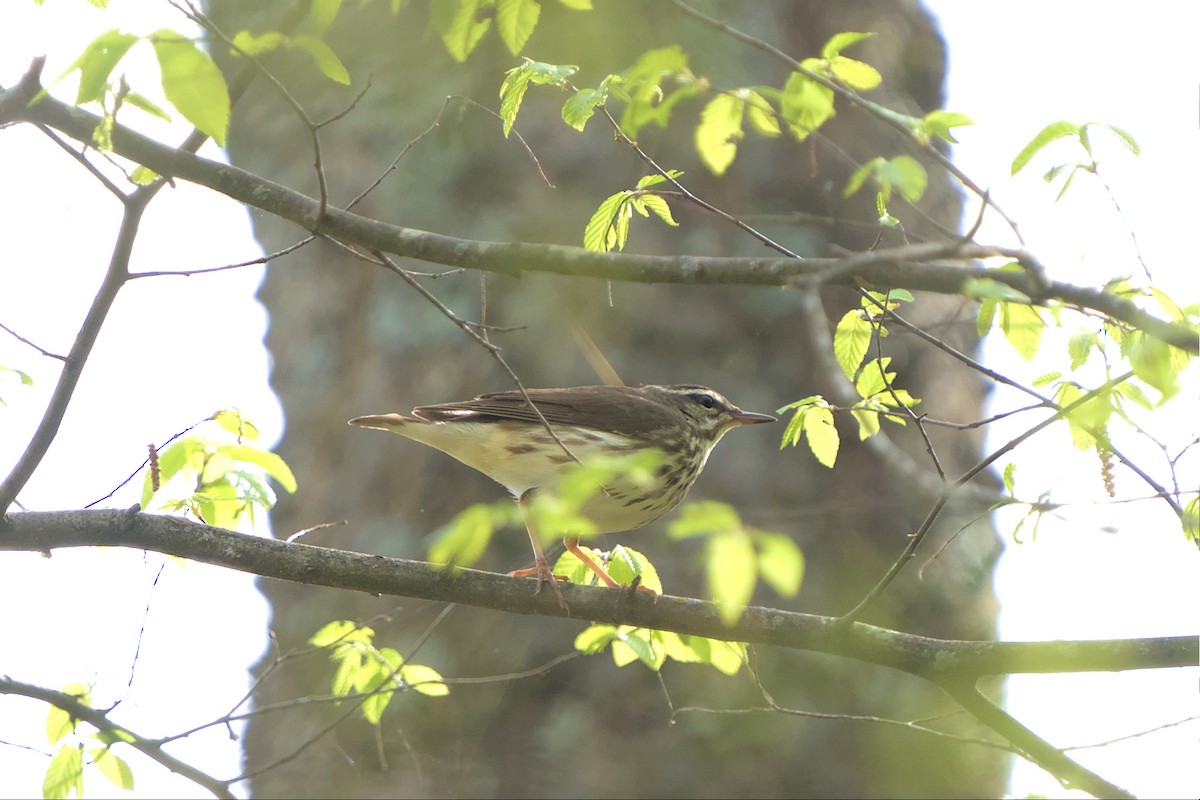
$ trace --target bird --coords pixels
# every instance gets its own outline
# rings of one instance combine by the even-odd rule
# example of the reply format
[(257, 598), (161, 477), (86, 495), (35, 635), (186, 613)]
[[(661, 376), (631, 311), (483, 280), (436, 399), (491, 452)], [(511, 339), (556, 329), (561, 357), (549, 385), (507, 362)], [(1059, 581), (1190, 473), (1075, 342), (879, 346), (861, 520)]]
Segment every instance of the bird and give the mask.
[[(549, 567), (528, 505), (535, 491), (549, 490), (578, 463), (602, 456), (619, 456), (653, 449), (662, 455), (652, 482), (636, 482), (615, 477), (583, 503), (580, 513), (595, 524), (597, 533), (628, 531), (643, 527), (678, 506), (702, 470), (714, 445), (733, 427), (776, 421), (774, 416), (741, 410), (718, 392), (699, 384), (628, 386), (599, 385), (564, 388), (519, 389), (481, 394), (470, 400), (418, 406), (408, 416), (396, 413), (361, 416), (348, 421), (349, 425), (392, 432), (442, 451), (500, 483), (517, 501), (535, 554), (535, 567), (509, 572), (513, 576), (537, 576), (537, 592), (548, 581), (563, 609), (569, 611), (556, 576)], [(566, 535), (563, 544), (609, 587), (619, 586), (606, 571), (578, 547), (578, 537)]]

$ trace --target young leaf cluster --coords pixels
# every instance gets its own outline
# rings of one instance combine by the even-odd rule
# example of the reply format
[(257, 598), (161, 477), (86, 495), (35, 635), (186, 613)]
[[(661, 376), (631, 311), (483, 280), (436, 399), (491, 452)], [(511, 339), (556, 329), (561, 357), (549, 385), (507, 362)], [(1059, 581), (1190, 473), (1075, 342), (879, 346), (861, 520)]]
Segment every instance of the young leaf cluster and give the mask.
[[(981, 338), (987, 335), (994, 325), (998, 325), (1010, 345), (1028, 362), (1037, 355), (1047, 323), (1043, 318), (1041, 310), (1032, 304), (1029, 298), (1004, 284), (990, 280), (976, 281), (966, 282), (963, 288), (964, 294), (980, 301), (977, 316), (977, 331)], [(997, 268), (1002, 271), (1022, 272), (1024, 268), (1015, 261)]]
[(75, 103), (79, 106), (97, 102), (102, 108), (102, 118), (93, 135), (93, 142), (100, 150), (111, 150), (111, 133), (119, 110), (126, 104), (168, 121), (170, 115), (141, 93), (132, 90), (122, 75), (114, 79), (113, 73), (132, 47), (144, 40), (151, 45), (159, 65), (163, 95), (180, 114), (198, 129), (223, 147), (230, 117), (230, 99), (224, 77), (205, 51), (180, 33), (165, 28), (144, 36), (113, 29), (101, 34), (86, 46), (83, 52), (50, 86), (54, 85), (76, 72), (80, 74)]
[[(902, 289), (894, 289), (886, 293), (867, 291), (859, 308), (847, 311), (836, 325), (833, 347), (836, 360), (860, 398), (849, 410), (858, 424), (859, 439), (864, 440), (880, 432), (880, 416), (900, 425), (906, 424), (903, 416), (896, 413), (897, 409), (914, 407), (921, 402), (904, 389), (895, 386), (896, 372), (889, 371), (890, 357), (865, 358), (875, 337), (886, 338), (885, 314), (896, 309), (900, 303), (914, 301), (911, 293)], [(783, 406), (777, 413), (794, 412), (781, 439), (781, 447), (796, 446), (805, 436), (813, 454), (822, 465), (833, 468), (840, 448), (840, 437), (834, 421), (835, 408), (822, 397), (813, 395)]]
[[(486, 37), (495, 21), (495, 29), (507, 49), (514, 55), (519, 55), (540, 21), (541, 5), (537, 0), (430, 0), (431, 24), (441, 37), (448, 53), (458, 62), (464, 62)], [(558, 0), (559, 4), (569, 9), (583, 11), (592, 9), (592, 0)]]
[(659, 671), (667, 659), (685, 663), (707, 664), (726, 675), (736, 674), (746, 660), (746, 644), (723, 641), (709, 638), (623, 625), (593, 624), (576, 636), (574, 644), (577, 650), (589, 655), (597, 653), (611, 645), (611, 653), (615, 664), (620, 667), (639, 661), (654, 671)]
[[(80, 722), (58, 706), (51, 705), (46, 719), (46, 732), (48, 743), (52, 746), (63, 742), (50, 761), (43, 780), (42, 794), (45, 800), (64, 800), (73, 793), (78, 799), (84, 796), (85, 753), (93, 766), (116, 787), (128, 791), (134, 789), (134, 776), (128, 764), (111, 750), (113, 744), (132, 741), (132, 737), (118, 730), (95, 731), (83, 736), (78, 729)], [(73, 683), (63, 688), (62, 692), (73, 697), (84, 705), (91, 706), (91, 687), (80, 683)]]
[(1076, 175), (1082, 173), (1095, 173), (1098, 166), (1091, 137), (1091, 130), (1105, 131), (1114, 136), (1135, 156), (1141, 153), (1141, 146), (1130, 133), (1116, 126), (1093, 122), (1078, 124), (1061, 120), (1046, 125), (1018, 154), (1011, 164), (1011, 174), (1014, 176), (1025, 168), (1035, 156), (1053, 142), (1066, 138), (1073, 139), (1083, 150), (1086, 158), (1076, 161), (1057, 164), (1048, 169), (1043, 178), (1046, 183), (1052, 183), (1063, 175), (1067, 175), (1057, 197), (1060, 201), (1071, 185)]
[(243, 518), (253, 525), (255, 509), (270, 510), (277, 498), (265, 478), (269, 476), (291, 494), (297, 489), (294, 475), (280, 456), (251, 443), (258, 438), (257, 428), (236, 409), (218, 411), (193, 434), (178, 439), (157, 456), (157, 469), (146, 470), (140, 507), (147, 509), (153, 501), (166, 510), (187, 509), (208, 524), (225, 528), (237, 528)]
[(343, 620), (329, 622), (310, 638), (309, 643), (328, 651), (331, 659), (336, 665), (331, 691), (335, 696), (366, 695), (359, 710), (370, 724), (378, 724), (395, 692), (411, 690), (429, 697), (441, 697), (449, 694), (449, 687), (437, 671), (425, 665), (409, 663), (393, 648), (374, 646), (374, 629)]
[[(101, 106), (101, 121), (93, 133), (93, 144), (101, 151), (112, 150), (111, 135), (119, 112), (125, 104), (169, 122), (170, 114), (142, 93), (133, 90), (122, 75), (113, 75), (131, 49), (143, 41), (150, 43), (160, 69), (160, 89), (170, 105), (186, 120), (221, 146), (225, 145), (231, 111), (229, 90), (224, 76), (208, 54), (198, 43), (179, 32), (164, 27), (145, 36), (113, 29), (97, 36), (51, 86), (78, 72), (79, 82), (75, 103), (80, 106), (95, 102)], [(316, 0), (310, 6), (300, 34), (288, 35), (278, 31), (253, 32), (246, 30), (238, 32), (231, 41), (231, 53), (237, 56), (258, 57), (275, 51), (293, 49), (306, 53), (325, 76), (344, 85), (350, 84), (350, 75), (344, 64), (322, 37), (342, 9), (343, 0)], [(158, 176), (141, 166), (130, 177), (137, 184), (149, 183)], [(393, 0), (393, 11), (398, 11), (398, 4)]]
[(668, 524), (668, 536), (675, 541), (701, 536), (705, 537), (703, 556), (708, 589), (724, 622), (731, 625), (737, 621), (748, 604), (760, 578), (781, 596), (793, 597), (799, 590), (804, 570), (803, 555), (793, 540), (785, 535), (759, 530), (744, 524), (733, 507), (715, 500), (686, 504), (680, 514)]
[(611, 195), (602, 202), (585, 227), (583, 242), (585, 249), (597, 252), (609, 252), (613, 250), (623, 250), (628, 237), (630, 223), (635, 211), (643, 217), (648, 218), (652, 212), (662, 221), (673, 227), (679, 225), (673, 218), (670, 208), (664, 197), (650, 190), (654, 186), (679, 177), (684, 173), (676, 170), (668, 170), (666, 176), (657, 174), (645, 176), (638, 181), (634, 190), (624, 190)]
[[(766, 138), (780, 136), (786, 128), (797, 141), (802, 141), (835, 115), (833, 82), (857, 92), (876, 88), (883, 79), (873, 67), (842, 55), (842, 50), (873, 35), (849, 32), (836, 35), (827, 42), (820, 57), (807, 59), (789, 76), (782, 89), (770, 86), (750, 86), (716, 92), (702, 107), (693, 137), (698, 155), (712, 173), (721, 175), (732, 165), (747, 127)], [(596, 111), (614, 97), (625, 103), (619, 125), (623, 134), (633, 140), (645, 125), (667, 126), (673, 111), (681, 102), (713, 92), (711, 82), (692, 73), (683, 49), (674, 45), (644, 52), (631, 67), (618, 74), (609, 74), (594, 88), (576, 89), (567, 82), (577, 68), (529, 61), (509, 71), (501, 87), (501, 116), (506, 137), (511, 130), (526, 90), (530, 84), (553, 85), (574, 90), (561, 109), (565, 123), (581, 132)], [(928, 180), (924, 167), (912, 157), (901, 155), (890, 159), (878, 157), (867, 162), (852, 175), (843, 194), (854, 195), (869, 179), (877, 188), (876, 201), (881, 221), (896, 223), (886, 208), (895, 191), (912, 204), (923, 196)], [(637, 202), (626, 192), (608, 197), (597, 209), (585, 229), (584, 247), (601, 253), (623, 248), (628, 232), (628, 223), (634, 209), (647, 217), (650, 210), (673, 225), (664, 200)], [(972, 122), (965, 115), (938, 110), (920, 118), (901, 118), (924, 143), (935, 136), (953, 142), (949, 129)]]

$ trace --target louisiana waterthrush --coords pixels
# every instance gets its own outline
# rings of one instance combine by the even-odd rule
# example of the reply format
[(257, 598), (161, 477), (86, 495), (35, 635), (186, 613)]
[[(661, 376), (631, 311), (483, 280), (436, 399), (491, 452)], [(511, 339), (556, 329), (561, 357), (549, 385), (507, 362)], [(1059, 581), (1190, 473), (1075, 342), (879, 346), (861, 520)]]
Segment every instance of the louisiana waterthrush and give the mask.
[[(516, 498), (526, 524), (535, 555), (536, 567), (509, 574), (538, 576), (538, 589), (548, 580), (562, 607), (567, 608), (557, 581), (549, 567), (527, 506), (532, 491), (553, 486), (576, 464), (598, 456), (610, 457), (649, 450), (659, 451), (662, 460), (652, 482), (633, 482), (616, 477), (582, 504), (581, 513), (595, 524), (598, 533), (632, 530), (644, 526), (676, 507), (684, 498), (704, 466), (713, 447), (729, 429), (740, 425), (775, 421), (773, 416), (740, 410), (719, 393), (699, 385), (648, 385), (639, 387), (603, 386), (527, 390), (528, 399), (518, 390), (483, 394), (471, 400), (416, 407), (411, 417), (396, 413), (357, 417), (348, 424), (394, 432), (442, 451), (500, 483)], [(578, 538), (568, 535), (563, 543), (609, 586), (618, 586), (608, 573), (578, 547)]]

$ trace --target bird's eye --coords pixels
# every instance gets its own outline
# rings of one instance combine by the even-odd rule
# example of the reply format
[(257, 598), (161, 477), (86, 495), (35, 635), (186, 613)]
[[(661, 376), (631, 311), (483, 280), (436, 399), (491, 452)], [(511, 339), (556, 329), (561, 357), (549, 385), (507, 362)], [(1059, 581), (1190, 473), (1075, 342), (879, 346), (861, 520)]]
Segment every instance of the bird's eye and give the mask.
[(716, 401), (712, 395), (698, 392), (690, 395), (695, 402), (706, 409), (711, 409), (715, 407)]

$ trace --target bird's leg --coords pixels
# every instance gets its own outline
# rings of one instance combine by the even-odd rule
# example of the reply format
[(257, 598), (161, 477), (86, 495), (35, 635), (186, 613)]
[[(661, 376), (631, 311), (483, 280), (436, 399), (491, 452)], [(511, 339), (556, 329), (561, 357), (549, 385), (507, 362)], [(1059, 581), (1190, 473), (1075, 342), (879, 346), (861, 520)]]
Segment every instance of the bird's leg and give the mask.
[(610, 588), (620, 588), (620, 585), (609, 575), (605, 569), (598, 564), (585, 552), (579, 546), (579, 538), (567, 537), (563, 541), (566, 548)]
[[(579, 539), (574, 537), (566, 537), (563, 541), (566, 548), (609, 587), (616, 589), (623, 588), (607, 573), (608, 572), (579, 547)], [(653, 590), (636, 582), (634, 589), (649, 595), (653, 598), (657, 598), (657, 593)]]
[(532, 517), (527, 507), (526, 502), (533, 490), (529, 490), (517, 498), (517, 503), (522, 515), (535, 555), (535, 568), (515, 570), (507, 574), (516, 577), (522, 577), (532, 575), (537, 575), (537, 588), (534, 592), (540, 592), (543, 584), (548, 581), (555, 593), (559, 606), (569, 613), (569, 608), (566, 602), (557, 578), (552, 572), (544, 555), (539, 535)]

